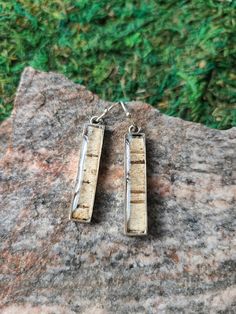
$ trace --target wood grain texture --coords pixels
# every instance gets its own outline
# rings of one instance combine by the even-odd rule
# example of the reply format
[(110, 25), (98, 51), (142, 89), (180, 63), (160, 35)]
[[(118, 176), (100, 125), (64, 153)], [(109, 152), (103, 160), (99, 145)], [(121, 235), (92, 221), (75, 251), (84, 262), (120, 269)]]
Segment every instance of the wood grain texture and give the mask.
[(94, 124), (88, 124), (90, 125), (85, 125), (81, 147), (80, 159), (79, 164), (77, 177), (75, 186), (75, 190), (72, 201), (72, 207), (70, 213), (70, 219), (72, 219), (81, 222), (89, 222), (91, 221), (93, 209), (96, 190), (102, 147), (103, 143), (104, 131), (105, 128), (104, 125)]
[[(0, 163), (0, 209), (1, 213), (0, 226), (0, 312), (25, 314), (46, 313), (86, 314), (95, 313), (115, 313), (119, 314), (134, 313), (162, 314), (191, 313), (203, 314), (216, 313), (236, 313), (235, 259), (236, 243), (235, 223), (236, 219), (235, 201), (236, 189), (236, 128), (222, 131), (210, 129), (200, 124), (185, 121), (164, 115), (150, 105), (140, 102), (129, 102), (127, 106), (133, 118), (145, 132), (146, 137), (148, 201), (148, 235), (142, 238), (124, 236), (124, 137), (130, 124), (129, 119), (121, 119), (122, 109), (117, 109), (117, 114), (111, 114), (107, 120), (93, 215), (93, 224), (79, 224), (67, 219), (78, 166), (78, 150), (84, 125), (90, 117), (101, 112), (112, 104), (102, 100), (82, 86), (74, 83), (58, 73), (45, 73), (27, 67), (22, 75), (17, 92), (12, 120), (11, 143), (2, 152)], [(7, 137), (2, 136), (3, 144)]]
[(125, 138), (125, 206), (125, 234), (132, 236), (143, 235), (147, 235), (147, 194), (146, 171), (146, 157), (145, 138), (145, 134), (135, 134), (129, 133)]

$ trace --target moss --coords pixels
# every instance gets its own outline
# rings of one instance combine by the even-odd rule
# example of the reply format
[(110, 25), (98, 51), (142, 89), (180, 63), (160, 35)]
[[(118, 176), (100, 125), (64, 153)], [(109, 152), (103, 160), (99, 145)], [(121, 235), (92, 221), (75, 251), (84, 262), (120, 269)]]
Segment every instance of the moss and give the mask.
[(0, 0), (0, 120), (4, 119), (10, 114), (16, 88), (19, 81), (20, 74), (25, 66), (30, 65), (41, 70), (51, 70), (60, 72), (76, 82), (83, 84), (106, 100), (141, 100), (151, 104), (167, 114), (180, 117), (184, 119), (203, 123), (209, 127), (225, 129), (236, 125), (236, 62), (235, 58), (236, 48), (236, 0), (159, 1), (103, 0), (96, 1), (86, 0), (68, 0), (62, 1), (34, 0), (6, 1)]

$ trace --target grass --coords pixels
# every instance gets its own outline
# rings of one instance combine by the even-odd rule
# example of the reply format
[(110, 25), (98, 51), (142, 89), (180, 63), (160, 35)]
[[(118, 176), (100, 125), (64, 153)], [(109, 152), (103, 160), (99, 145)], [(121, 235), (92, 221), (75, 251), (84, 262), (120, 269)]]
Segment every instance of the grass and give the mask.
[(213, 128), (226, 129), (236, 125), (236, 0), (206, 0), (184, 1), (168, 0), (164, 1), (104, 0), (64, 0), (18, 0), (0, 0), (0, 120), (3, 120), (10, 115), (15, 92), (22, 70), (29, 65), (44, 71), (59, 71), (77, 83), (81, 83), (104, 99), (111, 100), (141, 100), (151, 104), (167, 114), (188, 120), (202, 123)]

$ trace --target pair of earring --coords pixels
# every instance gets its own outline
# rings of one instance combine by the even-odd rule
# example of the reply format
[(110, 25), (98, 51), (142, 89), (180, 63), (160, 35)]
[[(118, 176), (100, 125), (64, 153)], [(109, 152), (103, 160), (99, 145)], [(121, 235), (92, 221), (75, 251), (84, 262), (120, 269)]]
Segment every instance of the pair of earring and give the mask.
[[(124, 233), (129, 236), (147, 235), (147, 193), (146, 170), (146, 152), (145, 135), (136, 124), (132, 124), (129, 128), (128, 132), (125, 136), (125, 148), (124, 161), (125, 185), (124, 208), (125, 223), (124, 224)], [(94, 116), (90, 119), (90, 123), (86, 124), (84, 127), (79, 163), (75, 187), (72, 199), (72, 203), (69, 216), (69, 219), (79, 222), (90, 223), (92, 216), (95, 196), (101, 155), (105, 128), (103, 117), (116, 105), (121, 105), (127, 117), (132, 117), (123, 102), (118, 102), (105, 109), (103, 113), (99, 116)]]

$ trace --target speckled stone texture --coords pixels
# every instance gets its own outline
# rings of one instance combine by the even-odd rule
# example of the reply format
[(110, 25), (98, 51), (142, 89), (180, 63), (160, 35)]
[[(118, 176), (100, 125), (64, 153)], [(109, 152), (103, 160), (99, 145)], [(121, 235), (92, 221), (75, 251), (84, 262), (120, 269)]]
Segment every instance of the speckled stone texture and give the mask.
[[(144, 238), (131, 238), (123, 235), (124, 205), (124, 136), (130, 124), (118, 107), (107, 117), (103, 151), (92, 225), (79, 224), (68, 220), (69, 209), (77, 168), (79, 151), (83, 126), (92, 115), (100, 113), (108, 104), (81, 86), (73, 83), (60, 74), (39, 72), (31, 68), (26, 68), (22, 76), (15, 100), (12, 135), (7, 148), (2, 154), (1, 165), (1, 224), (0, 228), (1, 244), (1, 313), (47, 313), (138, 313), (236, 313), (235, 256), (235, 230), (236, 160), (235, 156), (236, 142), (236, 128), (224, 131), (209, 129), (201, 125), (162, 115), (157, 110), (146, 104), (135, 102), (127, 104), (134, 117), (144, 129), (147, 139), (148, 201), (149, 235)], [(10, 122), (5, 122), (7, 134), (1, 131), (3, 146), (9, 133)]]

